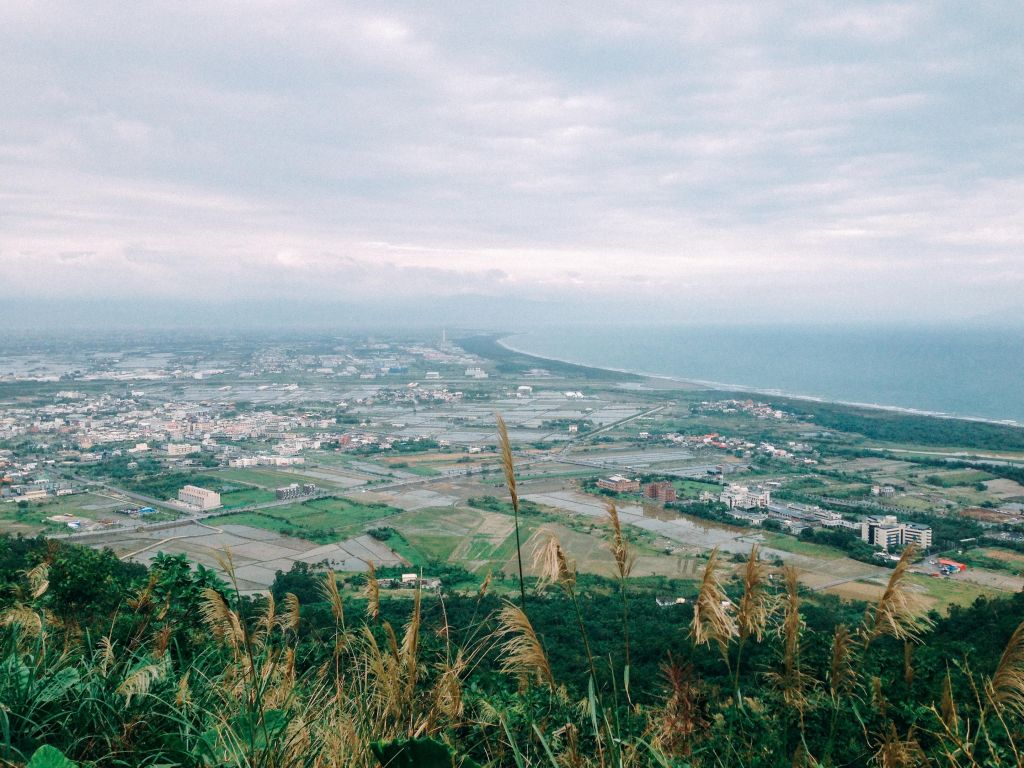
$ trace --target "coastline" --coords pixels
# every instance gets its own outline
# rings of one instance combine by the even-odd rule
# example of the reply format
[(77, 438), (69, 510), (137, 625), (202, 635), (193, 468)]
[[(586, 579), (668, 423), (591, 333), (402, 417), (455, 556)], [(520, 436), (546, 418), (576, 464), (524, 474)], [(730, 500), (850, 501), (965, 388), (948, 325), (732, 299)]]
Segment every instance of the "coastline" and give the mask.
[(495, 343), (510, 352), (541, 360), (607, 371), (612, 373), (630, 375), (649, 380), (666, 381), (692, 386), (693, 388), (778, 398), (825, 405), (832, 405), (911, 416), (973, 422), (1013, 428), (1024, 428), (1024, 424), (1013, 419), (1001, 420), (952, 414), (944, 412), (924, 410), (900, 406), (829, 399), (817, 396), (789, 393), (773, 389), (763, 389), (747, 386), (626, 369), (602, 366), (536, 353), (511, 346), (507, 341), (520, 333), (510, 333), (494, 337)]

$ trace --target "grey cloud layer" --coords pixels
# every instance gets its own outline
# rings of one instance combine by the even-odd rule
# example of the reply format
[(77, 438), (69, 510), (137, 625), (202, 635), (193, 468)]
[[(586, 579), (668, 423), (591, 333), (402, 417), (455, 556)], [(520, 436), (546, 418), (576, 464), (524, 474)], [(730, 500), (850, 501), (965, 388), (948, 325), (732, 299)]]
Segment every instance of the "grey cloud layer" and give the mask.
[(520, 295), (540, 298), (677, 295), (683, 316), (729, 303), (756, 314), (785, 304), (797, 313), (864, 312), (930, 318), (969, 316), (980, 306), (1018, 308), (1024, 284), (1024, 66), (1019, 3), (715, 3), (633, 2), (342, 6), (324, 2), (56, 4), (9, 0), (0, 7), (0, 260), (11, 286), (26, 295), (223, 295)]

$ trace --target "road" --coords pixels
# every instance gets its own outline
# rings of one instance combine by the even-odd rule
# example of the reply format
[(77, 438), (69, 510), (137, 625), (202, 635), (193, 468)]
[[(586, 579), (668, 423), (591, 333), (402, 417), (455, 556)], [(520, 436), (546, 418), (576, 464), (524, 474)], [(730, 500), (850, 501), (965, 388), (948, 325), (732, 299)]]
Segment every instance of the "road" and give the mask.
[[(386, 491), (410, 486), (430, 484), (464, 478), (497, 470), (500, 465), (495, 462), (478, 466), (451, 470), (432, 476), (406, 478), (392, 482), (372, 485), (358, 488), (359, 492), (374, 491)], [(592, 439), (599, 434), (632, 421), (656, 413), (668, 406), (664, 404), (611, 423), (597, 430), (570, 439), (556, 451), (539, 457), (515, 462), (519, 470), (540, 463), (565, 461), (564, 455), (574, 444)], [(322, 491), (314, 495), (293, 499), (269, 501), (226, 510), (221, 509), (195, 514), (180, 518), (181, 523), (196, 522), (212, 517), (236, 514), (289, 505), (298, 502), (330, 495)], [(181, 511), (166, 501), (120, 488), (112, 484), (83, 477), (65, 472), (65, 477), (82, 483), (101, 487), (130, 499), (158, 508)], [(115, 530), (144, 530), (167, 525), (169, 521), (151, 522), (110, 529)], [(60, 538), (73, 539), (80, 536), (94, 535), (96, 531), (84, 531), (66, 534)], [(570, 460), (565, 462), (591, 466), (583, 461)], [(347, 493), (355, 492), (357, 488), (352, 488)]]

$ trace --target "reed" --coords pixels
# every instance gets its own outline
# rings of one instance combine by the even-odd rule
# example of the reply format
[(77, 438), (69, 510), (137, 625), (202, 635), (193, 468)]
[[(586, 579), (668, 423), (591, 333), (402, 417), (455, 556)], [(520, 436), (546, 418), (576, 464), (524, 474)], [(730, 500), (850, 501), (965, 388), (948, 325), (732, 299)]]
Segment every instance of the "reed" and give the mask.
[(635, 554), (629, 546), (623, 534), (617, 508), (614, 502), (609, 501), (606, 505), (606, 509), (611, 527), (611, 539), (609, 543), (609, 548), (615, 564), (615, 574), (618, 582), (622, 608), (622, 622), (625, 666), (624, 677), (624, 687), (628, 699), (629, 697), (629, 670), (631, 666), (631, 658), (629, 616), (629, 603), (627, 595), (626, 584), (634, 566), (636, 558)]
[(731, 604), (722, 585), (720, 571), (719, 550), (716, 546), (710, 553), (702, 575), (698, 595), (695, 601), (693, 616), (690, 628), (690, 636), (695, 645), (716, 644), (728, 663), (728, 644), (738, 633), (736, 623), (728, 608)]
[(367, 617), (374, 621), (379, 620), (380, 614), (380, 592), (374, 564), (366, 560), (367, 570), (366, 582), (361, 594), (367, 601), (366, 611)]
[(512, 603), (506, 602), (499, 614), (499, 635), (505, 637), (501, 649), (502, 662), (501, 667), (504, 672), (516, 675), (525, 684), (531, 677), (551, 689), (555, 689), (555, 682), (547, 656), (532, 624), (524, 611)]
[(1024, 719), (1024, 620), (1016, 629), (1004, 649), (988, 687), (990, 699), (995, 708), (1007, 711)]
[(739, 701), (740, 673), (743, 650), (748, 640), (752, 638), (757, 642), (761, 642), (773, 611), (774, 600), (768, 589), (767, 566), (759, 559), (759, 545), (754, 544), (744, 567), (743, 576), (743, 593), (740, 600), (736, 616), (738, 641), (733, 683)]
[(886, 589), (874, 608), (873, 615), (865, 629), (865, 646), (881, 636), (889, 636), (898, 640), (915, 642), (919, 641), (921, 634), (931, 627), (933, 623), (926, 614), (920, 597), (912, 591), (907, 581), (910, 566), (916, 554), (916, 548), (911, 544), (903, 552), (888, 581)]
[(516, 552), (520, 593), (521, 606), (525, 611), (526, 597), (522, 553), (522, 546), (519, 521), (520, 509), (511, 445), (505, 421), (500, 415), (496, 413), (496, 421), (501, 453), (502, 466), (513, 511), (516, 543)]

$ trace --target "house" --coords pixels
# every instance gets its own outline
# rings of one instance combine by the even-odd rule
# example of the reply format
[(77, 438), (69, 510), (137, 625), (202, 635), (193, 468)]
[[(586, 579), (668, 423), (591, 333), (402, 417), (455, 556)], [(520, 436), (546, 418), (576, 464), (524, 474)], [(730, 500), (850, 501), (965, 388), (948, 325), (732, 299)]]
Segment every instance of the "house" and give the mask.
[(609, 490), (619, 493), (640, 492), (640, 484), (638, 480), (627, 478), (621, 475), (613, 475), (607, 478), (602, 478), (597, 481), (597, 488)]

